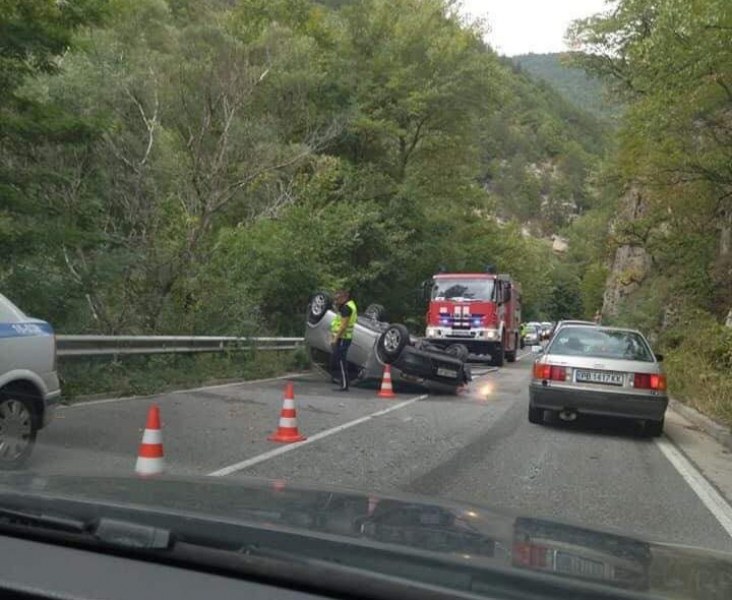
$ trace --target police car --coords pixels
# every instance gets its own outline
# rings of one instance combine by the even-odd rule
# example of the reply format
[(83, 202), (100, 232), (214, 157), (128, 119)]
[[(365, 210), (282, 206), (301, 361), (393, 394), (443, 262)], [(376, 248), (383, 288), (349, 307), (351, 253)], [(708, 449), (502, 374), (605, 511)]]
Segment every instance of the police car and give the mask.
[(47, 322), (30, 318), (0, 293), (0, 469), (20, 468), (31, 455), (37, 432), (50, 422), (61, 394), (58, 376), (56, 370), (56, 345), (53, 329)]

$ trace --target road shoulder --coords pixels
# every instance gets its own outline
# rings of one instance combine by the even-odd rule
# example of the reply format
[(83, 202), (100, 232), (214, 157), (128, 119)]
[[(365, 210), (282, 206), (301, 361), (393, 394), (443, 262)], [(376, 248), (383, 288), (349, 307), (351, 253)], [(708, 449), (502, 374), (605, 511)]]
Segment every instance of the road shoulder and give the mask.
[(711, 435), (698, 423), (688, 418), (688, 411), (679, 411), (678, 403), (674, 403), (667, 412), (665, 422), (665, 434), (673, 443), (694, 465), (701, 473), (722, 495), (728, 503), (732, 504), (732, 452), (727, 446)]

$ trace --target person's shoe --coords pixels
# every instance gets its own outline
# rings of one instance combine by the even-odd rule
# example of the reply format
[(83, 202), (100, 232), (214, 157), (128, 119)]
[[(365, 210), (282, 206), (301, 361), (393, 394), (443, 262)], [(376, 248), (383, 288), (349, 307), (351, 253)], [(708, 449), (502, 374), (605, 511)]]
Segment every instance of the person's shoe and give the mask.
[(349, 390), (349, 388), (343, 388), (339, 387), (337, 388), (333, 388), (333, 391), (344, 392), (348, 392)]

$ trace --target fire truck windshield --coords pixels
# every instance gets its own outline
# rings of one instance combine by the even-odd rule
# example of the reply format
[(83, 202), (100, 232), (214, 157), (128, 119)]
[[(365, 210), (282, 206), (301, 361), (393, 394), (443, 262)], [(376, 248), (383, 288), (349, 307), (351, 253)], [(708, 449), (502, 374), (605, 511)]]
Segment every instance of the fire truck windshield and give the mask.
[(438, 301), (443, 300), (466, 301), (488, 301), (492, 300), (494, 281), (490, 279), (454, 279), (436, 279), (433, 286), (431, 298)]

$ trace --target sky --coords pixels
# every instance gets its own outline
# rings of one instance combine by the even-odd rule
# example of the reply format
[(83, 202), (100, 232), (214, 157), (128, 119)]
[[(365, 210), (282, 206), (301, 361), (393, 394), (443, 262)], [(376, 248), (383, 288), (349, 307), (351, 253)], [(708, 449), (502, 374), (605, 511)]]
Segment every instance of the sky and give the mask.
[(605, 9), (605, 0), (463, 0), (463, 12), (479, 17), (486, 17), (490, 27), (490, 32), (486, 39), (499, 54), (510, 56), (518, 54), (560, 52), (568, 49), (563, 40), (566, 29), (574, 19), (587, 17)]

